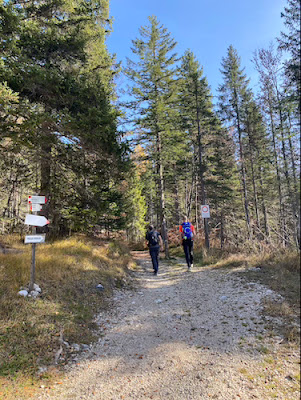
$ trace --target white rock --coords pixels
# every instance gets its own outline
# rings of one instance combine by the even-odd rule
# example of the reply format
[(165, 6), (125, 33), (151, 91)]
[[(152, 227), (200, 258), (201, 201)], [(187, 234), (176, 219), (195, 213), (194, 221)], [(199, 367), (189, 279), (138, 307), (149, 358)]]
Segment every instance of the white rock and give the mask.
[(161, 299), (160, 299), (158, 299), (154, 302), (158, 304), (163, 302), (162, 301)]
[(18, 295), (25, 297), (29, 296), (28, 295), (28, 291), (26, 290), (20, 290), (18, 293)]
[(228, 297), (226, 296), (222, 296), (221, 295), (220, 300), (224, 301), (227, 300)]
[(31, 291), (29, 296), (34, 297), (32, 298), (37, 298), (39, 296), (40, 292), (34, 290), (32, 291)]
[(36, 284), (35, 283), (33, 287), (34, 291), (41, 293), (42, 289), (41, 291), (41, 288)]

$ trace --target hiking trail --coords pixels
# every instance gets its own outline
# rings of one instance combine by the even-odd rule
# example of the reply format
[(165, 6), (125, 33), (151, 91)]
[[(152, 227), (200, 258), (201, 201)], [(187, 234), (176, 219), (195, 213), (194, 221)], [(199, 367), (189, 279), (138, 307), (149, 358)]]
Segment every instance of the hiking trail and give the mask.
[(258, 283), (247, 283), (238, 276), (237, 269), (220, 269), (209, 267), (195, 267), (188, 273), (183, 259), (160, 263), (158, 276), (153, 276), (150, 258), (147, 252), (132, 252), (139, 263), (139, 268), (132, 273), (134, 290), (122, 289), (115, 291), (110, 309), (96, 316), (100, 330), (99, 342), (94, 344), (91, 350), (82, 354), (76, 365), (69, 364), (61, 384), (40, 390), (37, 399), (74, 400), (80, 399), (109, 400), (151, 399), (155, 400), (260, 399), (276, 399), (291, 400), (298, 399), (300, 395), (295, 377), (299, 369), (299, 355), (296, 348), (285, 345), (281, 337), (271, 335), (266, 329), (266, 319), (261, 313), (263, 299), (271, 296), (277, 301), (280, 296)]

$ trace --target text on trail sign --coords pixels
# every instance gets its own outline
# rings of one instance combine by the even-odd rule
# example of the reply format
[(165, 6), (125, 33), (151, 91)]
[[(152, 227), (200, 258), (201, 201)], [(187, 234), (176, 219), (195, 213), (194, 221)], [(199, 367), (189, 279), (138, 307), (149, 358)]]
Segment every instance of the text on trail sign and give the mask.
[(202, 204), (201, 209), (202, 218), (210, 218), (210, 210), (209, 205), (203, 205)]
[(31, 208), (30, 206), (31, 211), (36, 212), (38, 212), (42, 210), (42, 204), (36, 204), (35, 203), (31, 204)]
[(40, 243), (44, 243), (45, 241), (45, 234), (42, 234), (38, 235), (29, 235), (25, 236), (25, 244)]
[(28, 203), (33, 204), (46, 204), (47, 201), (46, 196), (29, 196), (28, 199)]
[(26, 225), (37, 226), (42, 227), (48, 224), (49, 224), (49, 222), (44, 216), (40, 216), (29, 214), (27, 214), (25, 219), (25, 223)]

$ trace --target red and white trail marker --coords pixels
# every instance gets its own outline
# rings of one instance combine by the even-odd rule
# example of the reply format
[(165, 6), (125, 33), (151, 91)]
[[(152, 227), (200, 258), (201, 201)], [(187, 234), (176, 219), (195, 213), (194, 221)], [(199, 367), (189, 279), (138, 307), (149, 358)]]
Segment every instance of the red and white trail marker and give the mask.
[(35, 196), (28, 196), (28, 203), (31, 204), (46, 204), (47, 200), (46, 196), (37, 196), (33, 195)]
[(210, 218), (210, 210), (209, 205), (203, 205), (202, 204), (201, 209), (202, 218)]
[(31, 204), (30, 208), (32, 212), (38, 212), (42, 210), (42, 204), (37, 204), (33, 203), (35, 204)]

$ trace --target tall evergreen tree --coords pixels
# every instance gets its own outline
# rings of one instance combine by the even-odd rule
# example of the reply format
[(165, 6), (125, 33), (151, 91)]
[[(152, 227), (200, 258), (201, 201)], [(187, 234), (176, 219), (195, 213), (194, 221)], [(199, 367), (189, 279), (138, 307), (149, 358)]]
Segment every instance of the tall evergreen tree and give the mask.
[(160, 24), (156, 17), (149, 17), (149, 25), (140, 28), (140, 38), (133, 40), (132, 52), (136, 55), (138, 60), (135, 62), (128, 59), (128, 66), (125, 72), (132, 82), (131, 93), (133, 100), (131, 104), (132, 108), (136, 115), (135, 119), (136, 125), (142, 134), (141, 137), (146, 140), (148, 146), (149, 152), (155, 161), (157, 176), (158, 191), (160, 202), (160, 221), (162, 229), (162, 235), (165, 246), (166, 257), (169, 257), (166, 214), (165, 185), (164, 158), (164, 154), (168, 145), (168, 134), (171, 128), (171, 116), (175, 93), (175, 85), (174, 80), (176, 56), (174, 50), (176, 43), (164, 26)]
[[(206, 79), (203, 75), (203, 70), (191, 51), (186, 51), (183, 57), (180, 72), (181, 85), (180, 86), (180, 112), (183, 130), (191, 137), (192, 144), (194, 147), (198, 162), (198, 166), (197, 170), (200, 184), (200, 197), (202, 204), (207, 204), (204, 174), (205, 170), (204, 155), (204, 136), (209, 129), (210, 123), (215, 118), (213, 112), (213, 106), (211, 100), (210, 90)], [(205, 246), (210, 248), (208, 219), (204, 218)]]
[[(62, 176), (65, 166), (70, 172), (69, 178), (76, 179), (74, 173), (78, 172), (81, 186), (84, 190), (79, 190), (76, 197), (79, 201), (75, 207), (74, 198), (69, 200), (69, 206), (75, 209), (90, 210), (90, 214), (98, 215), (100, 211), (96, 199), (97, 193), (112, 189), (112, 182), (115, 173), (124, 167), (125, 147), (121, 145), (117, 134), (116, 124), (117, 112), (112, 105), (114, 94), (113, 78), (116, 70), (113, 66), (113, 59), (107, 51), (105, 44), (107, 32), (110, 28), (108, 0), (90, 0), (86, 2), (80, 0), (64, 1), (50, 0), (46, 2), (7, 2), (3, 5), (7, 15), (12, 14), (14, 18), (6, 18), (5, 30), (11, 36), (8, 42), (1, 34), (1, 45), (10, 56), (5, 58), (0, 68), (0, 81), (5, 82), (12, 91), (18, 93), (20, 104), (26, 104), (31, 126), (20, 130), (18, 136), (9, 130), (8, 135), (24, 146), (29, 146), (36, 149), (36, 157), (39, 161), (39, 193), (52, 197), (46, 214), (55, 214), (60, 204), (58, 196), (64, 196), (57, 181)], [(23, 125), (28, 115), (19, 113), (18, 119)], [(64, 189), (68, 191), (68, 178)], [(74, 162), (73, 157), (77, 159), (78, 165)], [(116, 179), (121, 174), (116, 173)], [(74, 168), (71, 172), (70, 165)]]
[[(281, 14), (281, 16), (284, 20), (284, 24), (288, 31), (289, 32), (281, 32), (280, 38), (278, 38), (279, 46), (280, 49), (290, 54), (290, 59), (285, 62), (286, 73), (290, 84), (292, 88), (297, 89), (292, 91), (291, 92), (291, 99), (300, 106), (301, 86), (301, 77), (300, 73), (301, 65), (301, 56), (300, 17), (301, 19), (300, 10), (300, 0), (287, 0), (287, 6)], [(300, 109), (299, 111), (299, 125), (300, 123)]]
[(239, 162), (241, 174), (241, 178), (244, 201), (245, 217), (247, 227), (248, 237), (251, 237), (249, 202), (247, 188), (245, 162), (245, 151), (243, 145), (243, 137), (242, 120), (244, 113), (243, 103), (248, 89), (249, 81), (240, 66), (240, 59), (235, 49), (231, 45), (228, 49), (227, 57), (222, 59), (222, 68), (221, 72), (225, 82), (219, 86), (219, 104), (220, 114), (225, 121), (234, 127), (237, 135), (238, 150), (239, 156)]

